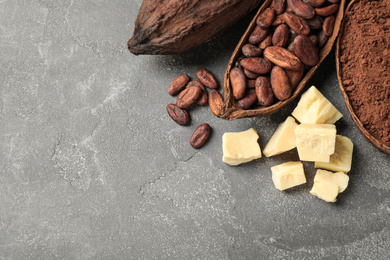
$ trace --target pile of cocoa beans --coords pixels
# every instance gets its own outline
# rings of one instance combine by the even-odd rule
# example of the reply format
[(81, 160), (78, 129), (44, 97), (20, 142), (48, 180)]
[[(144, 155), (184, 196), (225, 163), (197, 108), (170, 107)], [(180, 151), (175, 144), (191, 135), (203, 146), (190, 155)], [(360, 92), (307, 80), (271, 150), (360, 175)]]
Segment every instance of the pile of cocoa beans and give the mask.
[(319, 62), (319, 50), (324, 47), (328, 39), (332, 35), (336, 19), (335, 15), (339, 7), (338, 0), (273, 0), (270, 6), (260, 13), (256, 20), (256, 25), (250, 34), (247, 42), (241, 48), (242, 55), (237, 60), (229, 75), (233, 96), (237, 101), (239, 107), (243, 109), (249, 109), (255, 106), (270, 106), (276, 102), (288, 99), (303, 77), (304, 73)]

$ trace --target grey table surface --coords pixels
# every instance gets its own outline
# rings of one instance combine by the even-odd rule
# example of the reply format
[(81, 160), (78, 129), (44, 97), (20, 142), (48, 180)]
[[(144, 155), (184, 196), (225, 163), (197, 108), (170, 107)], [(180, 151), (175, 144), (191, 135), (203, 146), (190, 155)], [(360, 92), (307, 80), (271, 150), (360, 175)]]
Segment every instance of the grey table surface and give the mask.
[[(280, 193), (272, 184), (270, 167), (289, 160), (299, 160), (295, 150), (270, 158), (262, 158), (236, 168), (222, 163), (222, 133), (229, 131), (241, 131), (253, 127), (260, 135), (259, 144), (263, 148), (275, 129), (291, 112), (299, 100), (293, 102), (279, 112), (269, 117), (228, 121), (215, 117), (207, 107), (191, 107), (192, 123), (185, 127), (175, 124), (167, 115), (165, 106), (176, 99), (167, 94), (167, 87), (176, 75), (184, 72), (194, 78), (197, 67), (207, 67), (221, 81), (229, 59), (238, 41), (250, 20), (249, 16), (215, 40), (180, 56), (133, 56), (126, 48), (126, 43), (132, 34), (135, 18), (142, 0), (91, 1), (83, 0), (50, 1), (46, 0), (0, 0), (0, 222), (0, 259), (390, 259), (390, 157), (378, 151), (361, 136), (348, 113), (337, 82), (333, 50), (307, 86), (314, 85), (345, 115), (336, 125), (339, 133), (352, 139), (355, 144), (349, 186), (333, 205), (310, 195), (315, 170), (312, 163), (304, 163), (308, 184)], [(209, 123), (214, 130), (206, 147), (195, 151), (189, 144), (189, 136), (200, 123)]]

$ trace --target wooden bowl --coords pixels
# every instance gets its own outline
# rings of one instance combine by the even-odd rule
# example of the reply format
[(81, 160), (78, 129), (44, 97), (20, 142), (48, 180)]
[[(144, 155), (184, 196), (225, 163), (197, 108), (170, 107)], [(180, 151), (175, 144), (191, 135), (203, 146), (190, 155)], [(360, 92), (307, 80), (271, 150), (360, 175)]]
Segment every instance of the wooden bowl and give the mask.
[(248, 42), (248, 39), (252, 31), (256, 25), (256, 20), (260, 13), (264, 10), (271, 4), (272, 0), (266, 0), (262, 6), (261, 6), (242, 37), (239, 42), (229, 62), (223, 79), (224, 103), (220, 117), (230, 120), (248, 117), (261, 117), (271, 115), (279, 110), (298, 96), (309, 80), (313, 75), (322, 62), (330, 52), (337, 37), (339, 32), (344, 13), (345, 0), (341, 0), (339, 9), (337, 12), (333, 33), (324, 47), (320, 50), (318, 63), (309, 70), (306, 73), (299, 84), (294, 90), (290, 98), (284, 101), (279, 101), (268, 107), (264, 107), (260, 106), (252, 109), (245, 110), (240, 108), (233, 96), (229, 78), (230, 71), (239, 57), (241, 56), (241, 49), (244, 44)]

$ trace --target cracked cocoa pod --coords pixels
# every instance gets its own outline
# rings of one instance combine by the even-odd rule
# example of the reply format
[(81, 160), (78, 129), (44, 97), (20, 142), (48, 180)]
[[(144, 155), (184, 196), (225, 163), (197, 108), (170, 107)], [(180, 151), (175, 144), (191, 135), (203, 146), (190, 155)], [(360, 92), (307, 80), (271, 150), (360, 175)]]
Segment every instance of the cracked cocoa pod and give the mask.
[(128, 42), (128, 49), (134, 54), (161, 54), (174, 55), (182, 53), (202, 44), (216, 37), (243, 17), (252, 10), (258, 6), (261, 0), (216, 0), (212, 1), (206, 0), (143, 0), (135, 22), (133, 37)]

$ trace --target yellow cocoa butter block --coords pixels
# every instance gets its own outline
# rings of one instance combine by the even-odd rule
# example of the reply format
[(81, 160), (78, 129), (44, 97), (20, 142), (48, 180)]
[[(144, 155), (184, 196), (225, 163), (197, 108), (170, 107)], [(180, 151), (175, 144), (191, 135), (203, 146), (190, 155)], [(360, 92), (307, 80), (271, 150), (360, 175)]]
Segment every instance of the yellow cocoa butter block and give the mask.
[(351, 140), (348, 138), (337, 134), (336, 139), (335, 148), (335, 152), (330, 157), (330, 161), (328, 162), (315, 162), (315, 168), (319, 168), (333, 171), (337, 172), (340, 171), (345, 173), (349, 172), (351, 168), (353, 148), (353, 144)]
[(310, 192), (312, 194), (328, 202), (335, 202), (337, 197), (339, 193), (343, 192), (348, 186), (349, 178), (345, 173), (341, 172), (337, 172), (335, 173), (324, 170), (318, 169), (316, 175), (314, 179), (314, 184)]
[(262, 156), (261, 152), (260, 147), (257, 141), (259, 137), (256, 131), (252, 128), (242, 132), (230, 132), (224, 133), (222, 138), (223, 142), (223, 156), (222, 161), (230, 165), (237, 165), (248, 162), (261, 157)]
[(306, 91), (306, 92), (302, 94), (297, 106), (291, 114), (301, 123), (322, 124), (333, 124), (342, 117), (342, 114), (331, 104), (329, 100), (324, 97), (318, 90), (314, 85)]
[(336, 131), (336, 126), (329, 124), (302, 124), (297, 126), (295, 130), (297, 150), (301, 161), (326, 162), (330, 162), (330, 156), (334, 153), (335, 149)]
[(306, 180), (304, 172), (303, 164), (300, 162), (287, 162), (282, 164), (271, 167), (272, 175), (272, 179), (274, 184), (277, 189), (282, 190), (288, 189), (292, 187), (293, 187), (306, 183)]
[(272, 156), (277, 155), (290, 150), (296, 147), (295, 133), (295, 129), (298, 124), (295, 121), (293, 117), (289, 116), (284, 122), (280, 124), (275, 132), (263, 150), (263, 154), (267, 157), (271, 157)]

